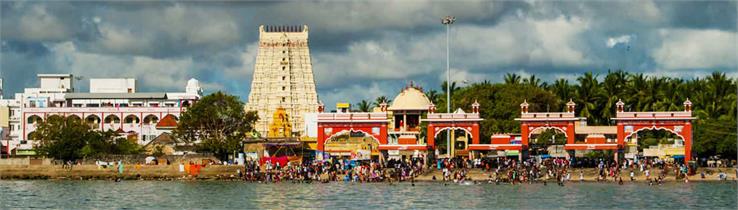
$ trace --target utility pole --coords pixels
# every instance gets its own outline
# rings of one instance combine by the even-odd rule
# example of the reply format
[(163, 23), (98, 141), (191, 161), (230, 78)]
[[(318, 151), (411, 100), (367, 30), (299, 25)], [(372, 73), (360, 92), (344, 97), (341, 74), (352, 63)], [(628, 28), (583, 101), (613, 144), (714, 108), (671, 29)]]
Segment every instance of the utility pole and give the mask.
[[(450, 52), (449, 47), (450, 25), (455, 22), (455, 16), (447, 16), (442, 19), (442, 24), (446, 26), (446, 58), (447, 82), (446, 86), (447, 94), (447, 113), (452, 113), (450, 103), (451, 105), (451, 92), (450, 87), (451, 83), (450, 78)], [(447, 153), (451, 159), (453, 145), (451, 141), (451, 136), (454, 130), (449, 129), (447, 133)]]

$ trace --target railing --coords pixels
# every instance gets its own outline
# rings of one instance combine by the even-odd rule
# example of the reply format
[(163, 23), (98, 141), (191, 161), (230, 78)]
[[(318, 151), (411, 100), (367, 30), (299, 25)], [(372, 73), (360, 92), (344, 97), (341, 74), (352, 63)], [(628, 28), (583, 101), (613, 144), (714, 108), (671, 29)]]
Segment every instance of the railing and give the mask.
[(387, 120), (387, 116), (386, 113), (319, 113), (317, 117), (318, 117), (318, 120)]
[(688, 117), (692, 117), (692, 113), (691, 112), (679, 111), (676, 111), (672, 112), (619, 112), (616, 114), (617, 118), (669, 118), (674, 117), (679, 118)]
[(527, 113), (522, 113), (521, 118), (543, 119), (546, 118), (574, 118), (575, 114), (574, 113), (562, 112), (553, 112), (549, 113), (545, 112), (531, 112)]
[(434, 114), (429, 114), (427, 115), (427, 119), (475, 119), (480, 118), (480, 117), (479, 113), (432, 113)]
[(40, 112), (51, 113), (90, 113), (102, 113), (104, 112), (109, 113), (122, 112), (131, 113), (142, 112), (146, 113), (155, 112), (161, 112), (168, 113), (184, 111), (185, 109), (184, 107), (180, 108), (181, 107), (50, 107), (46, 108), (25, 108), (24, 112), (36, 113)]

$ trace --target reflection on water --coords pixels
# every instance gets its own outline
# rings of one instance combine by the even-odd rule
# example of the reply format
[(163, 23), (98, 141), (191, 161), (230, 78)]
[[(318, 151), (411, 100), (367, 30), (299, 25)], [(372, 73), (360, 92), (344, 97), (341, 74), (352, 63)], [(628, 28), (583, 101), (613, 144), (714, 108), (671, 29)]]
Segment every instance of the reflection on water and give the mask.
[(735, 209), (738, 195), (735, 182), (717, 183), (670, 183), (660, 186), (649, 186), (643, 183), (621, 185), (597, 183), (574, 183), (561, 187), (553, 184), (546, 186), (541, 184), (529, 185), (500, 185), (486, 184), (466, 186), (456, 185), (445, 186), (441, 183), (417, 183), (414, 187), (407, 183), (392, 186), (385, 183), (352, 184), (347, 183), (313, 184), (262, 184), (214, 181), (195, 182), (133, 181), (116, 182), (104, 181), (57, 181), (35, 180), (31, 181), (0, 181), (0, 209), (15, 208), (55, 208), (72, 209), (81, 207), (92, 208), (165, 208), (270, 208), (324, 208), (328, 209), (345, 208), (361, 209), (382, 208), (418, 208), (422, 209), (477, 208), (513, 208), (534, 209), (565, 208), (588, 209), (616, 208), (637, 209), (652, 209), (715, 208)]

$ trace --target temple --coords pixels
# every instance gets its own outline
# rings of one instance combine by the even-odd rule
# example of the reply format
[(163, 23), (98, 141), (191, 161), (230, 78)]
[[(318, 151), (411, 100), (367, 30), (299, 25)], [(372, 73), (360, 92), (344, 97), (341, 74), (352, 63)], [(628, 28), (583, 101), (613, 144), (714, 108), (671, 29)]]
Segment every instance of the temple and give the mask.
[(284, 136), (284, 132), (291, 133), (287, 136), (297, 136), (302, 135), (304, 128), (303, 120), (304, 113), (315, 112), (318, 102), (311, 61), (308, 45), (308, 26), (265, 26), (261, 25), (259, 29), (259, 49), (257, 54), (249, 98), (245, 108), (248, 111), (257, 111), (259, 118), (255, 126), (256, 131), (262, 136), (272, 136), (270, 126), (274, 124), (274, 114), (279, 109), (289, 118), (285, 120), (291, 125), (282, 127), (291, 130), (279, 130), (277, 136)]

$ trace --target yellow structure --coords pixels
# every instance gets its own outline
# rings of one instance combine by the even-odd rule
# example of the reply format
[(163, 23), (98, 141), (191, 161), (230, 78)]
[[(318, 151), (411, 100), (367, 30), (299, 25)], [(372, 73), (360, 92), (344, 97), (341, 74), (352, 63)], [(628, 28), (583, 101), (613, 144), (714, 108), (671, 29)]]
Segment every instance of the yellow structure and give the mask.
[(289, 117), (287, 113), (285, 108), (280, 107), (276, 109), (273, 115), (272, 123), (269, 126), (268, 138), (273, 138), (292, 137), (292, 125), (290, 124)]

